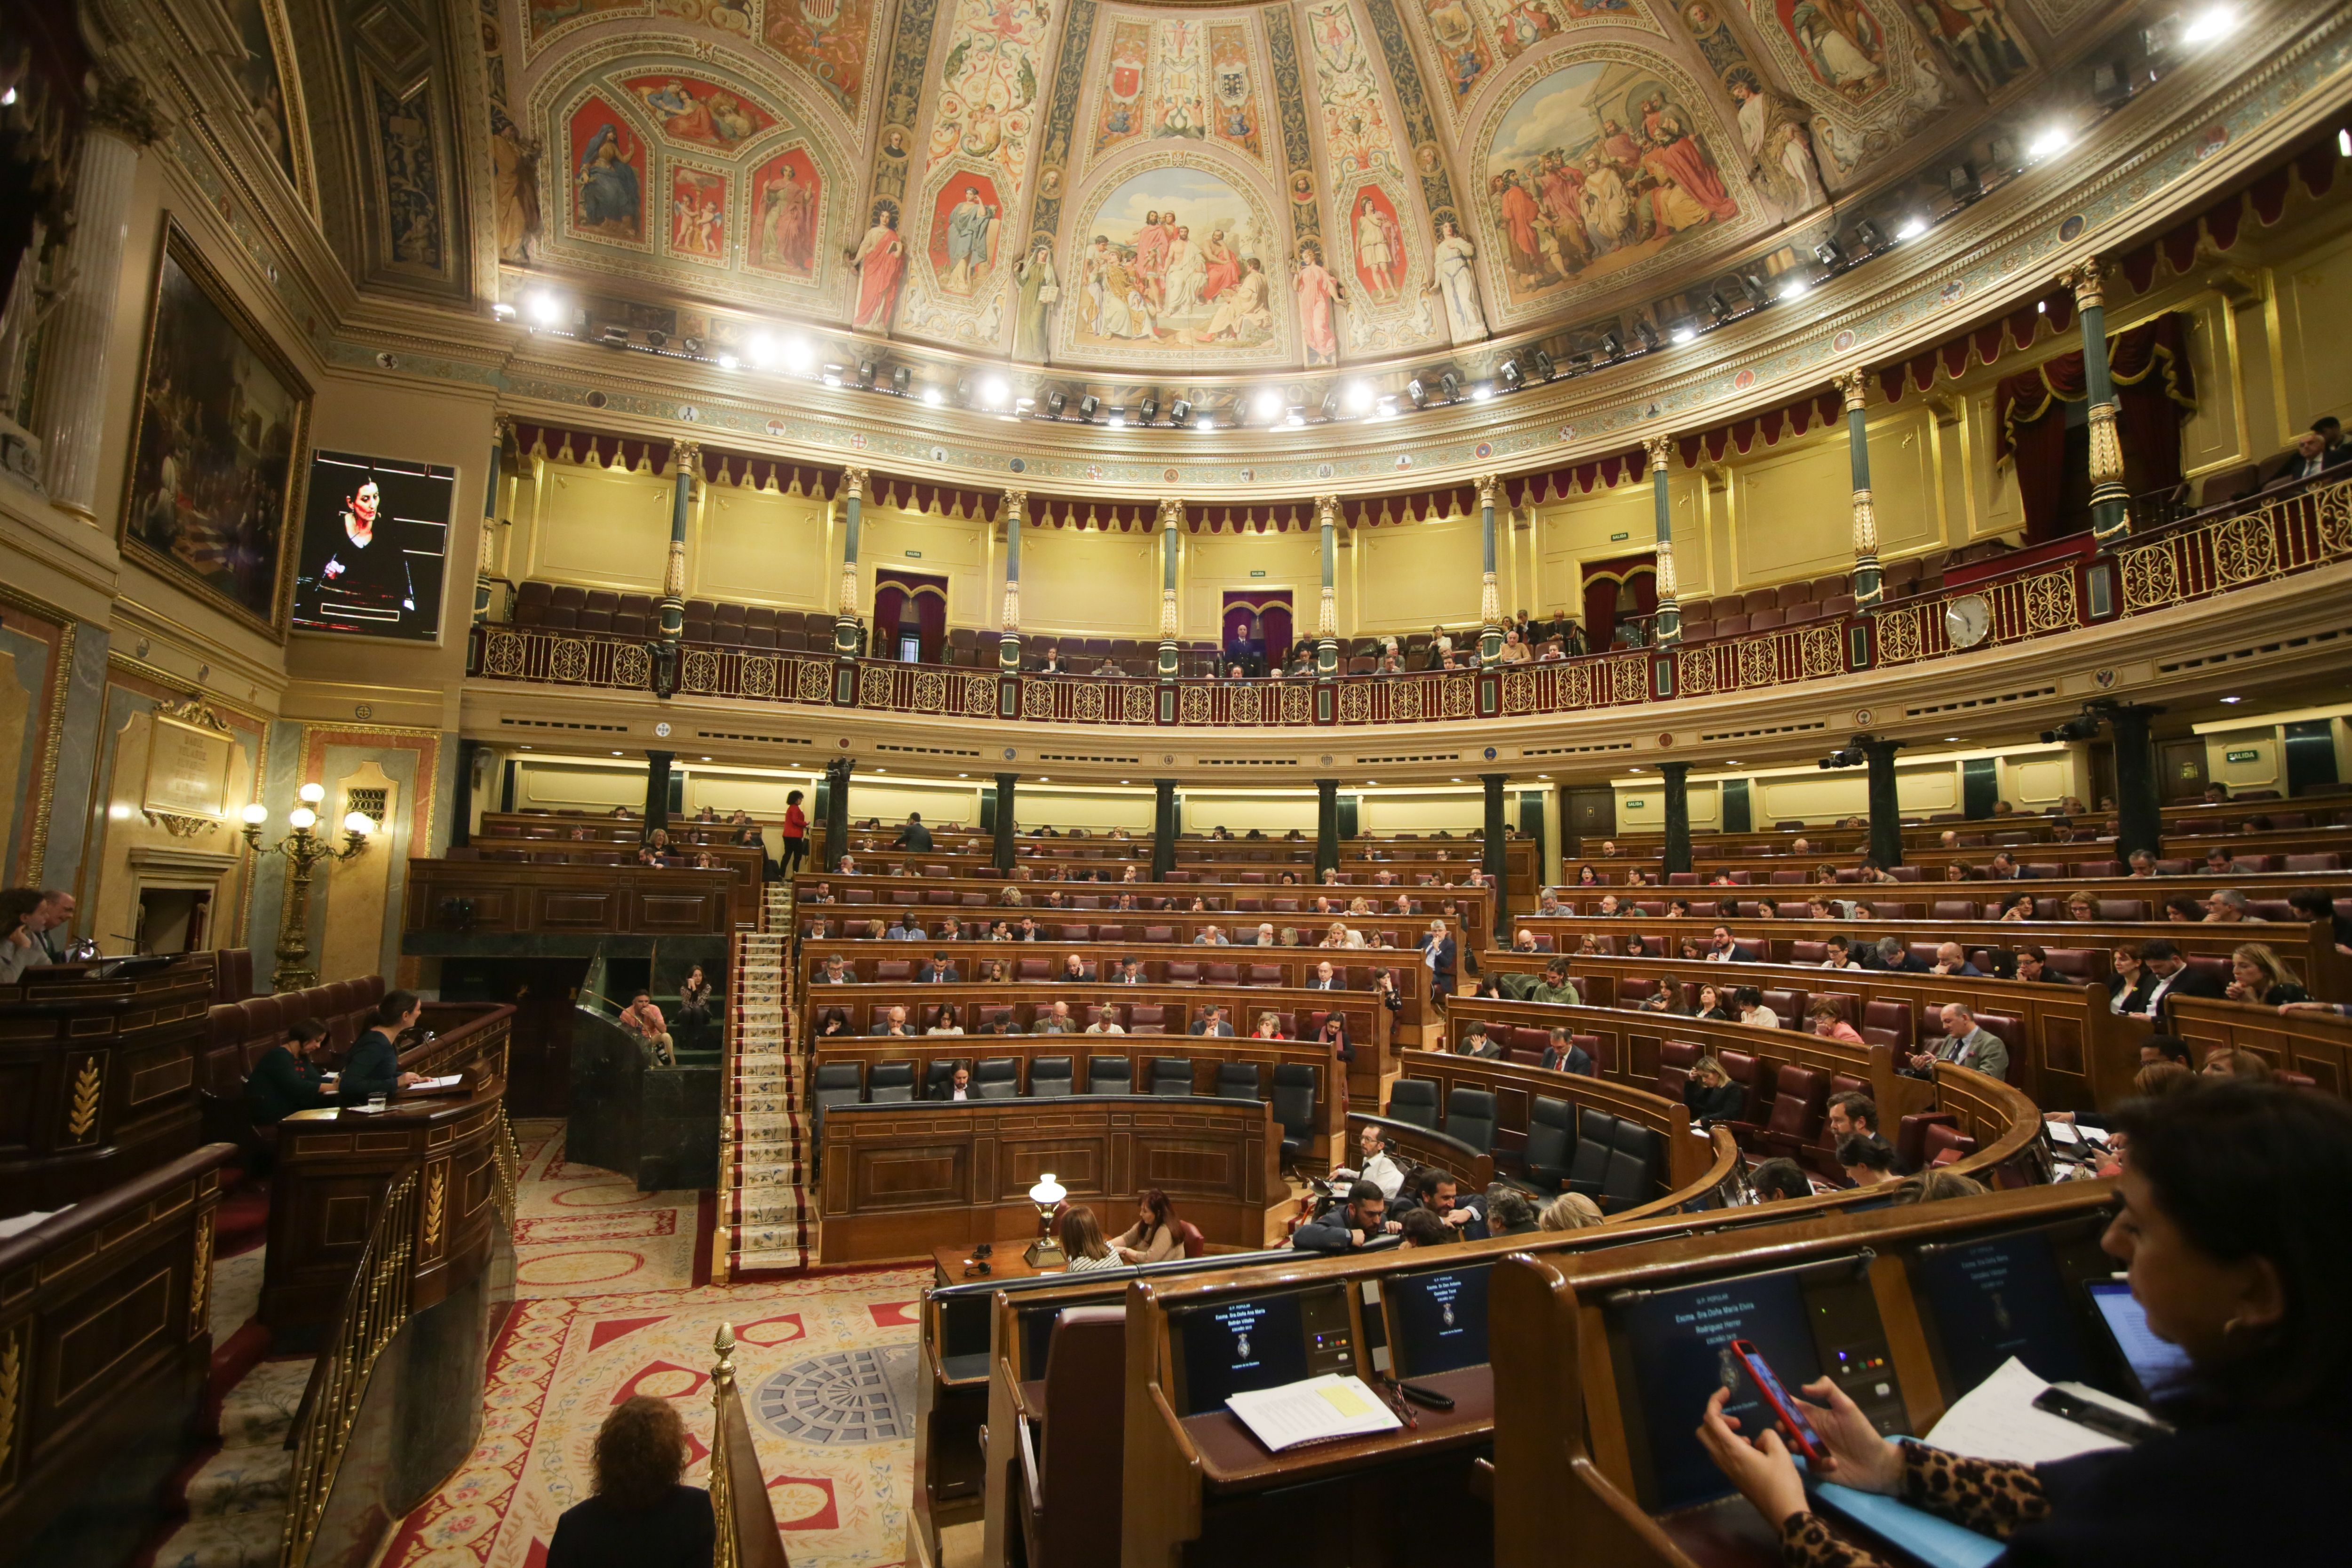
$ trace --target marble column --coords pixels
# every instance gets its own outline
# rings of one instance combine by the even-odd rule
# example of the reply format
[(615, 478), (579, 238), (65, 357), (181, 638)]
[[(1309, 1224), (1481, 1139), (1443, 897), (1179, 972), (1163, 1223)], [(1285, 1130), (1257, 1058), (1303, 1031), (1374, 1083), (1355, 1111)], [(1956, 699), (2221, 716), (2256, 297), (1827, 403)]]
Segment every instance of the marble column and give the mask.
[(1484, 788), (1483, 868), (1492, 882), (1496, 942), (1506, 945), (1509, 938), (1505, 929), (1507, 918), (1506, 829), (1507, 826), (1505, 790), (1507, 775), (1500, 773), (1480, 774)]
[(2060, 273), (2059, 281), (2074, 292), (2082, 338), (2089, 439), (2092, 531), (2101, 550), (2113, 549), (2129, 535), (2128, 497), (2118, 426), (2118, 409), (2109, 365), (2103, 302), (2103, 264), (2096, 256), (2086, 257)]
[(478, 544), (473, 622), (478, 625), (488, 622), (495, 594), (494, 577), (498, 568), (498, 513), (503, 450), (511, 430), (511, 418), (503, 415), (497, 417), (487, 467), (483, 516)]
[(1339, 855), (1338, 830), (1337, 779), (1315, 780), (1318, 797), (1316, 855), (1314, 863), (1316, 881), (1319, 884), (1323, 871), (1338, 868)]
[(1159, 502), (1157, 525), (1160, 532), (1162, 575), (1160, 633), (1156, 673), (1160, 681), (1176, 680), (1180, 672), (1180, 629), (1178, 598), (1178, 577), (1181, 538), (1185, 514), (1181, 500), (1165, 497)]
[(2113, 852), (2116, 859), (2126, 859), (2135, 850), (2147, 849), (2151, 855), (2161, 855), (2161, 805), (2159, 777), (2152, 737), (2152, 721), (2163, 709), (2145, 705), (2117, 704), (2105, 712), (2111, 725), (2117, 810), (2116, 837)]
[(459, 738), (455, 748), (456, 757), (447, 842), (449, 848), (470, 847), (474, 778), (478, 757), (488, 749), (483, 742)]
[(840, 494), (844, 503), (845, 549), (836, 608), (835, 652), (838, 658), (856, 658), (862, 650), (863, 636), (859, 619), (858, 558), (863, 491), (868, 481), (867, 470), (850, 467), (845, 469)]
[(644, 817), (644, 834), (648, 836), (656, 829), (666, 829), (667, 825), (672, 763), (676, 753), (668, 751), (647, 750), (645, 754), (647, 760), (646, 785)]
[(1501, 663), (1504, 640), (1498, 584), (1495, 508), (1499, 479), (1492, 473), (1476, 478), (1481, 515), (1483, 571), (1480, 603), (1479, 661), (1482, 668), (1494, 668)]
[(1179, 782), (1172, 779), (1154, 779), (1155, 807), (1151, 879), (1164, 882), (1175, 865), (1175, 845), (1179, 831), (1179, 810), (1175, 794)]
[(836, 756), (826, 763), (824, 825), (825, 847), (823, 871), (831, 872), (848, 851), (850, 820), (847, 794), (855, 765), (855, 759)]
[(1002, 616), (1003, 636), (1000, 647), (1000, 671), (1006, 674), (1016, 674), (1021, 668), (1019, 559), (1022, 529), (1026, 499), (1024, 490), (1007, 489), (1003, 498), (1006, 533), (1005, 572)]
[(1674, 448), (1671, 437), (1650, 437), (1644, 444), (1653, 476), (1656, 587), (1655, 643), (1664, 646), (1680, 642), (1681, 628), (1673, 548), (1668, 469)]
[(1857, 608), (1866, 612), (1877, 609), (1883, 601), (1883, 583), (1866, 437), (1867, 372), (1859, 368), (1837, 379), (1847, 415), (1850, 453), (1853, 568), (1853, 594)]
[(674, 647), (682, 639), (688, 526), (695, 472), (699, 461), (699, 448), (695, 443), (679, 441), (673, 448), (674, 483), (670, 536), (659, 609), (662, 642)]
[(131, 205), (142, 151), (163, 132), (158, 110), (137, 80), (125, 77), (102, 81), (88, 100), (74, 174), (74, 228), (65, 264), (68, 280), (43, 333), (33, 406), (44, 456), (43, 483), (51, 500), (64, 510), (94, 521), (102, 438), (111, 386), (109, 363)]
[(999, 773), (994, 775), (996, 789), (992, 838), (993, 868), (998, 874), (1009, 877), (1014, 868), (1017, 829), (1016, 814), (1017, 784), (1020, 775), (1016, 773)]
[(1866, 757), (1869, 833), (1868, 856), (1884, 869), (1902, 865), (1904, 849), (1895, 757), (1904, 743), (1898, 741), (1864, 739), (1859, 742)]
[(1687, 776), (1692, 764), (1686, 762), (1670, 762), (1660, 763), (1664, 790), (1664, 840), (1661, 870), (1666, 875), (1689, 872), (1692, 868), (1692, 847), (1687, 794)]
[(1335, 582), (1336, 578), (1336, 539), (1340, 506), (1339, 497), (1326, 494), (1316, 500), (1320, 540), (1320, 585), (1318, 612), (1315, 661), (1318, 679), (1334, 679), (1339, 671), (1339, 645), (1337, 634)]

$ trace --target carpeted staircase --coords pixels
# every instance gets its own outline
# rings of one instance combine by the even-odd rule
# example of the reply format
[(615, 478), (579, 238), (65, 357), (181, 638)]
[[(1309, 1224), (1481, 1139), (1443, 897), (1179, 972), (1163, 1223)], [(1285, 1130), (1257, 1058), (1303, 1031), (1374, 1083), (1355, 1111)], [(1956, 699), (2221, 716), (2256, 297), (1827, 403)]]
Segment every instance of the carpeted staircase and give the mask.
[(731, 992), (725, 1019), (734, 1078), (726, 1089), (731, 1126), (721, 1173), (722, 1195), (733, 1197), (729, 1273), (798, 1269), (809, 1262), (816, 1221), (813, 1195), (806, 1184), (813, 1162), (807, 1111), (808, 1068), (793, 1035), (792, 998), (792, 894), (789, 881), (766, 886), (760, 931), (737, 934), (733, 943)]

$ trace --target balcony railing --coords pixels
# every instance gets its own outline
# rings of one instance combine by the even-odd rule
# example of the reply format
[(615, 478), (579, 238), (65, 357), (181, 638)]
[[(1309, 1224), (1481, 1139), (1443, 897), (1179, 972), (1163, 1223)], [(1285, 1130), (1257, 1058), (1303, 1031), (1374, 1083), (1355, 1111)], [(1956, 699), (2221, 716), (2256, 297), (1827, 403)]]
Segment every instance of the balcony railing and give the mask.
[[(1237, 730), (1408, 725), (1605, 710), (1718, 693), (1761, 690), (2041, 639), (2201, 600), (2352, 558), (2352, 479), (2272, 494), (2132, 537), (2113, 553), (2037, 563), (1879, 610), (1690, 645), (1601, 652), (1549, 663), (1398, 674), (1224, 681), (1021, 674), (687, 644), (677, 665), (678, 696), (1049, 724)], [(607, 689), (651, 690), (656, 661), (646, 644), (530, 626), (475, 626), (467, 669), (478, 679)], [(1966, 647), (1952, 641), (1946, 611), (1971, 597), (1983, 599), (1990, 630)]]

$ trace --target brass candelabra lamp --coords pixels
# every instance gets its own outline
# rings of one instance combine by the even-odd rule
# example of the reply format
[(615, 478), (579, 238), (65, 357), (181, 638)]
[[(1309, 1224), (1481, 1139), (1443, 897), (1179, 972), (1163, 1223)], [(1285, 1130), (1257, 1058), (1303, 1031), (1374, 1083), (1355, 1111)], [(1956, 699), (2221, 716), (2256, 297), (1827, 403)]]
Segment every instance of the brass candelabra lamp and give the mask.
[(377, 824), (364, 814), (354, 810), (342, 819), (346, 843), (340, 850), (317, 831), (317, 808), (326, 794), (322, 785), (312, 783), (302, 785), (299, 793), (301, 804), (288, 816), (289, 834), (273, 845), (262, 842), (262, 828), (268, 816), (268, 807), (257, 802), (243, 809), (243, 837), (248, 851), (256, 855), (277, 854), (286, 860), (288, 877), (272, 975), (273, 990), (281, 994), (311, 986), (317, 982), (308, 942), (308, 910), (313, 870), (321, 860), (346, 861), (364, 852)]

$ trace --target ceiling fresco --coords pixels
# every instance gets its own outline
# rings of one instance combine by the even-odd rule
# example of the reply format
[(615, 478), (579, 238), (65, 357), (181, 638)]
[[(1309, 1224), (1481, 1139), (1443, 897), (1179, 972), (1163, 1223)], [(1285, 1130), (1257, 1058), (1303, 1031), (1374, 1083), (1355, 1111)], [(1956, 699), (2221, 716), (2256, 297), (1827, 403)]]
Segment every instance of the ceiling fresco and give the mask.
[(1696, 285), (1809, 237), (1840, 194), (1890, 174), (1906, 148), (2026, 89), (2089, 7), (2054, 0), (1291, 0), (1274, 5), (1160, 6), (1098, 0), (482, 0), (481, 39), (489, 137), (486, 180), (507, 291), (572, 277), (644, 301), (752, 314), (1035, 363), (1128, 374), (1324, 367), (1442, 352), (1589, 318), (1646, 289)]

